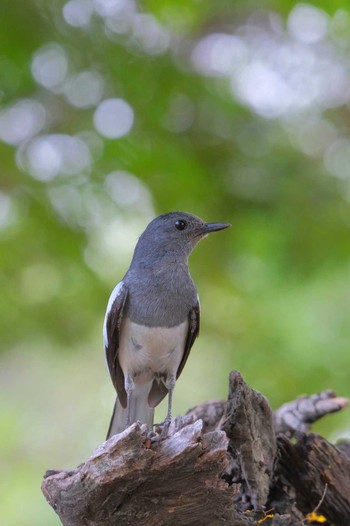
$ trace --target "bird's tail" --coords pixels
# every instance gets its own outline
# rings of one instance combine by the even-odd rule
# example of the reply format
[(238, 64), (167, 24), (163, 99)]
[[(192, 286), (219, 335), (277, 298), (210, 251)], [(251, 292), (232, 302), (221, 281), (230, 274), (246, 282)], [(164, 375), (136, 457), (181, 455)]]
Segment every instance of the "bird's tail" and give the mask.
[[(135, 386), (131, 399), (130, 408), (130, 424), (139, 421), (142, 423), (146, 423), (151, 429), (154, 422), (154, 409), (148, 405), (148, 397), (150, 386), (147, 384), (142, 386)], [(121, 432), (126, 428), (128, 409), (122, 406), (118, 398), (116, 400), (107, 435), (107, 440), (112, 436)]]

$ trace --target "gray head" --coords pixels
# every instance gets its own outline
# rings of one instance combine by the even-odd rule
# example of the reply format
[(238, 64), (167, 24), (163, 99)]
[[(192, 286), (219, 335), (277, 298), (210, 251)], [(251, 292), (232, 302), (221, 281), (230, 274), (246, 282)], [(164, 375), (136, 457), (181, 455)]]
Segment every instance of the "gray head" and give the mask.
[(150, 222), (146, 229), (140, 237), (136, 247), (134, 256), (138, 261), (147, 259), (149, 262), (158, 260), (168, 256), (171, 258), (187, 258), (193, 249), (199, 241), (210, 233), (224, 229), (232, 225), (225, 223), (207, 223), (198, 217), (184, 212), (172, 212), (158, 216)]

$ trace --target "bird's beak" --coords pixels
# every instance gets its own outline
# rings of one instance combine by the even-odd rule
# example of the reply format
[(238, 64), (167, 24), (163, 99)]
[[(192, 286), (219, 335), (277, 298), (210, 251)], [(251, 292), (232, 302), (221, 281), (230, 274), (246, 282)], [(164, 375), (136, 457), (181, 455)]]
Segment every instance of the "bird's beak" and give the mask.
[(227, 228), (231, 226), (231, 224), (227, 223), (206, 223), (204, 227), (204, 231), (205, 233), (209, 233), (219, 231)]

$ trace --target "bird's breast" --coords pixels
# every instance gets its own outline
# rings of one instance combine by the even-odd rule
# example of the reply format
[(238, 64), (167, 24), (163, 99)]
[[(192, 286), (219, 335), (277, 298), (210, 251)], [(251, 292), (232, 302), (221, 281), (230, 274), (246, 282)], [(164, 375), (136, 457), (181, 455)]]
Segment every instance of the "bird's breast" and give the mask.
[(166, 275), (162, 274), (158, 276), (154, 273), (149, 276), (135, 278), (128, 284), (129, 294), (125, 312), (132, 321), (140, 325), (144, 325), (148, 327), (171, 327), (178, 326), (187, 319), (190, 311), (197, 302), (197, 293), (196, 288), (191, 278), (187, 272), (170, 272)]
[(125, 375), (130, 374), (135, 377), (137, 376), (142, 377), (144, 381), (148, 381), (156, 375), (171, 374), (176, 375), (177, 370), (183, 356), (188, 329), (188, 322), (187, 320), (174, 327), (149, 327), (138, 324), (125, 317), (122, 324), (119, 351), (119, 363)]

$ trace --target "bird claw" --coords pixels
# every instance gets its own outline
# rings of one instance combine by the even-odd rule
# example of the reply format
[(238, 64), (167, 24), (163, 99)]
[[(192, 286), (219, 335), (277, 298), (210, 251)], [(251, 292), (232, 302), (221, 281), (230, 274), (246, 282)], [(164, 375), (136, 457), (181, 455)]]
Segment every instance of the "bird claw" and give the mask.
[(167, 438), (171, 422), (171, 418), (166, 418), (163, 422), (152, 425), (155, 429), (155, 434), (154, 432), (150, 432), (149, 434), (152, 441), (153, 442), (159, 442)]

